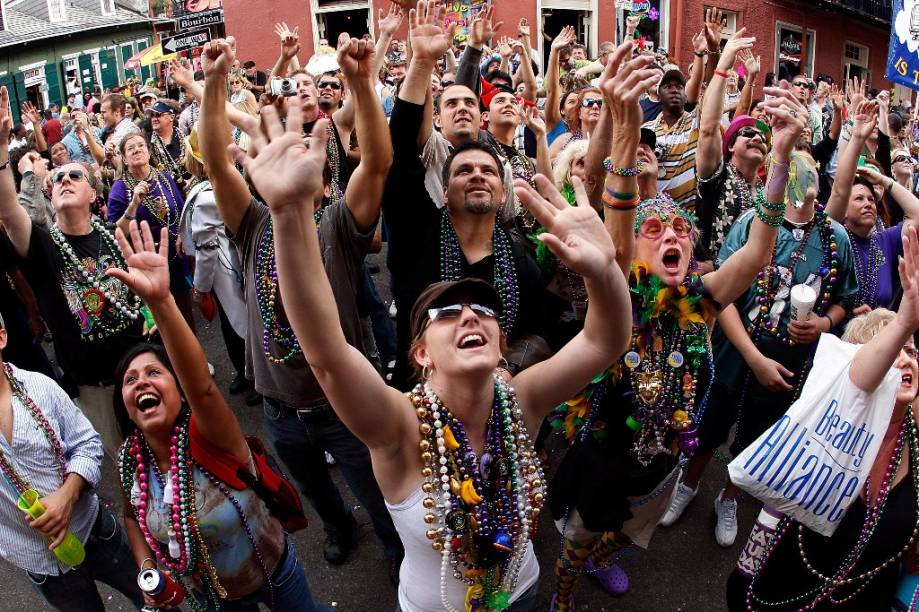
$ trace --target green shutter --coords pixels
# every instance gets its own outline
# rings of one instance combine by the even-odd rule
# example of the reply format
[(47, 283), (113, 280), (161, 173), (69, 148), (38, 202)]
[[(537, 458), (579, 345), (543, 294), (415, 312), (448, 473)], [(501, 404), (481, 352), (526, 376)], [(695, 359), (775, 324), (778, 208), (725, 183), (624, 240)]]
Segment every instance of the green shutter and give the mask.
[(100, 49), (99, 56), (103, 88), (110, 88), (118, 86), (119, 82), (115, 53), (113, 49)]
[(96, 84), (92, 61), (92, 56), (89, 54), (81, 54), (78, 59), (80, 85), (83, 92), (93, 92)]
[(9, 94), (10, 104), (12, 110), (14, 123), (19, 122), (20, 120), (20, 104), (18, 102), (14, 84), (13, 76), (8, 73), (0, 76), (0, 86), (6, 87)]
[(22, 106), (28, 99), (27, 93), (24, 83), (24, 74), (21, 72), (17, 72), (13, 74), (14, 84), (15, 102), (11, 101), (15, 121), (21, 121), (20, 111)]
[[(120, 46), (120, 50), (122, 62), (123, 67), (127, 62), (134, 54), (133, 48), (133, 44), (130, 46)], [(125, 80), (130, 77), (137, 76), (137, 71), (125, 69), (124, 71), (125, 75)]]
[(61, 83), (60, 69), (58, 64), (45, 64), (45, 73), (48, 90), (49, 105), (53, 103), (57, 103), (59, 107), (64, 105), (65, 101), (64, 92)]

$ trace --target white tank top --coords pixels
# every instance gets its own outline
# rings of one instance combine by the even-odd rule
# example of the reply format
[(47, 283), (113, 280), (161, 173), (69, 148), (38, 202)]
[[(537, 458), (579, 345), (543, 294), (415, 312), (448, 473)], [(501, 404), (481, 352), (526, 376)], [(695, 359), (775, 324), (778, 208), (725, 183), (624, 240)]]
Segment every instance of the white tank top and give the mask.
[[(400, 582), (398, 592), (399, 606), (403, 612), (436, 612), (444, 609), (441, 599), (440, 588), (441, 554), (434, 550), (426, 536), (427, 526), (422, 517), (428, 512), (422, 505), (424, 495), (420, 486), (399, 504), (386, 504), (405, 549), (405, 556), (400, 569)], [(532, 542), (528, 541), (519, 573), (517, 585), (510, 598), (511, 604), (518, 599), (538, 581), (539, 569), (533, 549)], [(446, 587), (448, 599), (456, 610), (465, 610), (465, 597), (468, 586), (463, 582), (452, 577), (452, 565), (448, 570)]]

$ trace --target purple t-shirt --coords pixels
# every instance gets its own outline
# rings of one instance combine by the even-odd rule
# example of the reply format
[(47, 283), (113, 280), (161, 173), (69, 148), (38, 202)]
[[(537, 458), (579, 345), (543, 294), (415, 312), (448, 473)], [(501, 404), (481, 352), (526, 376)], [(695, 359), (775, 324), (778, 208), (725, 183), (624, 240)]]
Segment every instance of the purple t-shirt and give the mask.
[[(876, 234), (876, 238), (884, 261), (879, 267), (877, 272), (878, 276), (875, 306), (889, 308), (897, 291), (899, 281), (897, 274), (897, 259), (901, 249), (901, 239), (902, 223)], [(850, 239), (855, 254), (858, 258), (860, 275), (859, 284), (866, 282), (864, 276), (868, 268), (868, 256), (870, 244), (870, 238), (862, 238), (850, 232)], [(864, 289), (860, 287), (860, 296)]]

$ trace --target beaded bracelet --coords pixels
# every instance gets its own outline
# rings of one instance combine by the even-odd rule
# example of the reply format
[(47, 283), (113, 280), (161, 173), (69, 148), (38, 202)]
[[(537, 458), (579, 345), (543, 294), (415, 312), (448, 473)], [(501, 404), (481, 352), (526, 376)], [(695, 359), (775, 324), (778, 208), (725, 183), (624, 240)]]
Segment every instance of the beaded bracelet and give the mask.
[(781, 226), (784, 220), (784, 215), (767, 215), (760, 206), (756, 206), (756, 212), (759, 219), (768, 226), (777, 228)]
[(625, 177), (634, 177), (639, 175), (644, 166), (644, 163), (640, 161), (637, 162), (635, 167), (627, 168), (614, 166), (611, 158), (608, 157), (603, 160), (603, 166), (607, 173)]
[(776, 211), (780, 211), (784, 212), (786, 208), (786, 202), (780, 202), (772, 203), (765, 200), (765, 198), (759, 203), (765, 210)]

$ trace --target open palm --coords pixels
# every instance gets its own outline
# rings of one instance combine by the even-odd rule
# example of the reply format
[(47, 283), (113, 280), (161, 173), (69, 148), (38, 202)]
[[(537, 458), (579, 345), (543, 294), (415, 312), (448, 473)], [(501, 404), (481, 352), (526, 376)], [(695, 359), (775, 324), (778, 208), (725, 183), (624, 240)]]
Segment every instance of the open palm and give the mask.
[(148, 304), (166, 299), (170, 296), (170, 280), (168, 264), (168, 236), (166, 227), (161, 230), (159, 247), (157, 247), (148, 223), (144, 220), (139, 229), (136, 221), (131, 221), (130, 226), (130, 242), (119, 227), (116, 231), (116, 238), (125, 257), (128, 270), (113, 267), (105, 271), (108, 275), (122, 282)]
[(416, 8), (411, 10), (409, 15), (411, 31), (410, 32), (413, 55), (415, 58), (436, 61), (449, 49), (452, 43), (454, 26), (450, 26), (449, 33), (434, 21), (438, 12), (436, 1), (427, 2), (420, 0)]
[(899, 262), (899, 273), (903, 290), (903, 294), (897, 315), (907, 329), (919, 329), (919, 240), (915, 227), (910, 226), (907, 235), (902, 238), (904, 255)]

